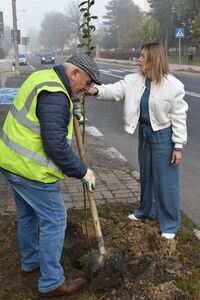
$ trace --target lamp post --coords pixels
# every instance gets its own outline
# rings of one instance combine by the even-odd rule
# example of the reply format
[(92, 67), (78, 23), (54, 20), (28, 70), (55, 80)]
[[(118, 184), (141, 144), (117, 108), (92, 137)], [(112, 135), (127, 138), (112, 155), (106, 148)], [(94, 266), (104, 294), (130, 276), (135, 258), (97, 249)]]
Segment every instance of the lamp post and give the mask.
[(13, 26), (14, 42), (14, 46), (15, 62), (15, 73), (18, 77), (20, 75), (19, 60), (19, 50), (18, 45), (17, 28), (17, 24), (16, 7), (16, 0), (12, 0), (12, 8), (13, 22)]

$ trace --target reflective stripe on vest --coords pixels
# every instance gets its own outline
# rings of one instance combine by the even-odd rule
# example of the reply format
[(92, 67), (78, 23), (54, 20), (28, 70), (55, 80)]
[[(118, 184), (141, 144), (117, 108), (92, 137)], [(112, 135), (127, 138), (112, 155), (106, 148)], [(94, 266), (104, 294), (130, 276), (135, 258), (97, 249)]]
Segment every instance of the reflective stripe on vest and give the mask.
[(9, 139), (9, 138), (4, 132), (1, 138), (2, 138), (3, 141), (8, 147), (12, 149), (19, 154), (22, 155), (27, 158), (45, 166), (45, 167), (49, 167), (53, 169), (58, 171), (59, 169), (54, 163), (53, 161), (30, 150), (20, 145)]
[(28, 113), (31, 105), (34, 98), (37, 93), (37, 89), (39, 89), (43, 86), (46, 86), (59, 87), (63, 88), (62, 85), (56, 82), (47, 82), (37, 85), (29, 95), (26, 102), (25, 103), (24, 107), (19, 111), (18, 111), (13, 104), (12, 109), (11, 107), (10, 112), (15, 119), (21, 123), (21, 124), (35, 132), (36, 134), (40, 135), (40, 126), (36, 124), (27, 118), (26, 116)]
[(45, 84), (43, 83), (37, 85), (29, 95), (25, 104), (23, 108), (19, 111), (13, 105), (10, 111), (14, 118), (24, 125), (26, 127), (27, 127), (39, 135), (40, 135), (40, 126), (29, 120), (26, 116), (29, 111), (31, 104), (34, 98), (37, 93), (37, 89), (38, 89), (45, 85), (46, 86), (53, 86), (61, 87), (62, 89), (62, 85), (58, 83), (54, 82), (45, 82)]

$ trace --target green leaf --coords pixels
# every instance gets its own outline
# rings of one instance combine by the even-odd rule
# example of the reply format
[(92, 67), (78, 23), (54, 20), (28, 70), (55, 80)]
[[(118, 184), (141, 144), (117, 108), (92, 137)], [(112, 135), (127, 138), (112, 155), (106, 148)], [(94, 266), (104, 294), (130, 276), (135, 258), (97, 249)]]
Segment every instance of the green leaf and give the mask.
[(89, 3), (89, 7), (92, 7), (90, 6), (94, 5), (95, 1), (93, 0)]
[(99, 17), (95, 16), (90, 16), (89, 20), (90, 19), (97, 19)]
[(82, 48), (87, 45), (85, 44), (78, 44), (77, 46), (78, 48)]
[(81, 8), (80, 11), (81, 12), (87, 11), (87, 8)]
[(87, 3), (87, 1), (85, 1), (81, 3), (80, 2), (79, 7), (80, 7)]
[(87, 28), (83, 28), (82, 31), (84, 33), (89, 33), (90, 31), (91, 30)]
[(88, 18), (90, 15), (90, 13), (86, 12), (83, 16), (84, 18)]
[(95, 31), (96, 27), (93, 25), (89, 25), (89, 27), (91, 31)]
[(81, 24), (79, 28), (80, 29), (86, 25), (88, 23), (84, 22), (86, 23)]

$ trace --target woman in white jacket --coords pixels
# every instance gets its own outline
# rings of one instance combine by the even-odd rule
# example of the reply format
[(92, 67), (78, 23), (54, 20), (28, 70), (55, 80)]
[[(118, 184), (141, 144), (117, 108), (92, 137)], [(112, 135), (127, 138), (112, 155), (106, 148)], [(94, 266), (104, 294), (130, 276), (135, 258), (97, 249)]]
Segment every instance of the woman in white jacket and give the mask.
[(124, 99), (124, 128), (128, 133), (133, 134), (139, 121), (139, 141), (138, 154), (139, 158), (141, 186), (140, 205), (133, 213), (128, 216), (132, 220), (136, 221), (141, 219), (148, 218), (152, 219), (155, 215), (153, 204), (153, 197), (155, 200), (156, 210), (161, 232), (161, 236), (168, 239), (173, 239), (180, 226), (180, 162), (182, 158), (182, 149), (187, 140), (186, 115), (188, 107), (187, 103), (183, 99), (185, 94), (183, 84), (173, 76), (169, 74), (169, 68), (165, 48), (159, 43), (149, 43), (142, 46), (140, 56), (138, 60), (140, 71), (141, 72), (125, 76), (124, 79), (112, 84), (103, 85), (91, 88), (88, 94), (97, 96), (98, 99), (109, 100), (117, 100)]

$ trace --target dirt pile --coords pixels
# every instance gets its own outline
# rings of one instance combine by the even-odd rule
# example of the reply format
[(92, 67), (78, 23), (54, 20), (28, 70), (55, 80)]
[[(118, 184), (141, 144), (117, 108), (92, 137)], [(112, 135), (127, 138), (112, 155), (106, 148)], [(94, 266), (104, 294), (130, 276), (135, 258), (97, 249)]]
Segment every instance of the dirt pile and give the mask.
[[(112, 283), (108, 288), (100, 282), (93, 284), (88, 283), (87, 287), (79, 294), (69, 297), (67, 299), (88, 300), (95, 300), (99, 299), (112, 300), (180, 300), (187, 299), (196, 300), (200, 299), (200, 253), (199, 251), (200, 241), (193, 235), (188, 223), (183, 226), (176, 240), (169, 240), (161, 239), (157, 222), (148, 220), (139, 222), (132, 221), (127, 218), (127, 214), (133, 208), (127, 205), (115, 205), (105, 206), (99, 209), (100, 220), (105, 241), (106, 246), (110, 248), (119, 248), (123, 253), (123, 277), (120, 282), (117, 282), (110, 276)], [(1, 300), (15, 299), (20, 300), (34, 300), (39, 299), (37, 293), (37, 280), (39, 276), (39, 271), (29, 274), (25, 274), (20, 271), (20, 260), (16, 237), (16, 222), (17, 216), (0, 216), (0, 241), (2, 246), (0, 249), (0, 279), (1, 283), (0, 296)], [(85, 229), (81, 211), (70, 211), (68, 228), (62, 258), (62, 263), (66, 272), (70, 277), (85, 276), (84, 269), (84, 262), (87, 255), (90, 250), (90, 242), (95, 249), (96, 244), (91, 217), (90, 216), (87, 223), (90, 240), (89, 244), (86, 238)]]

